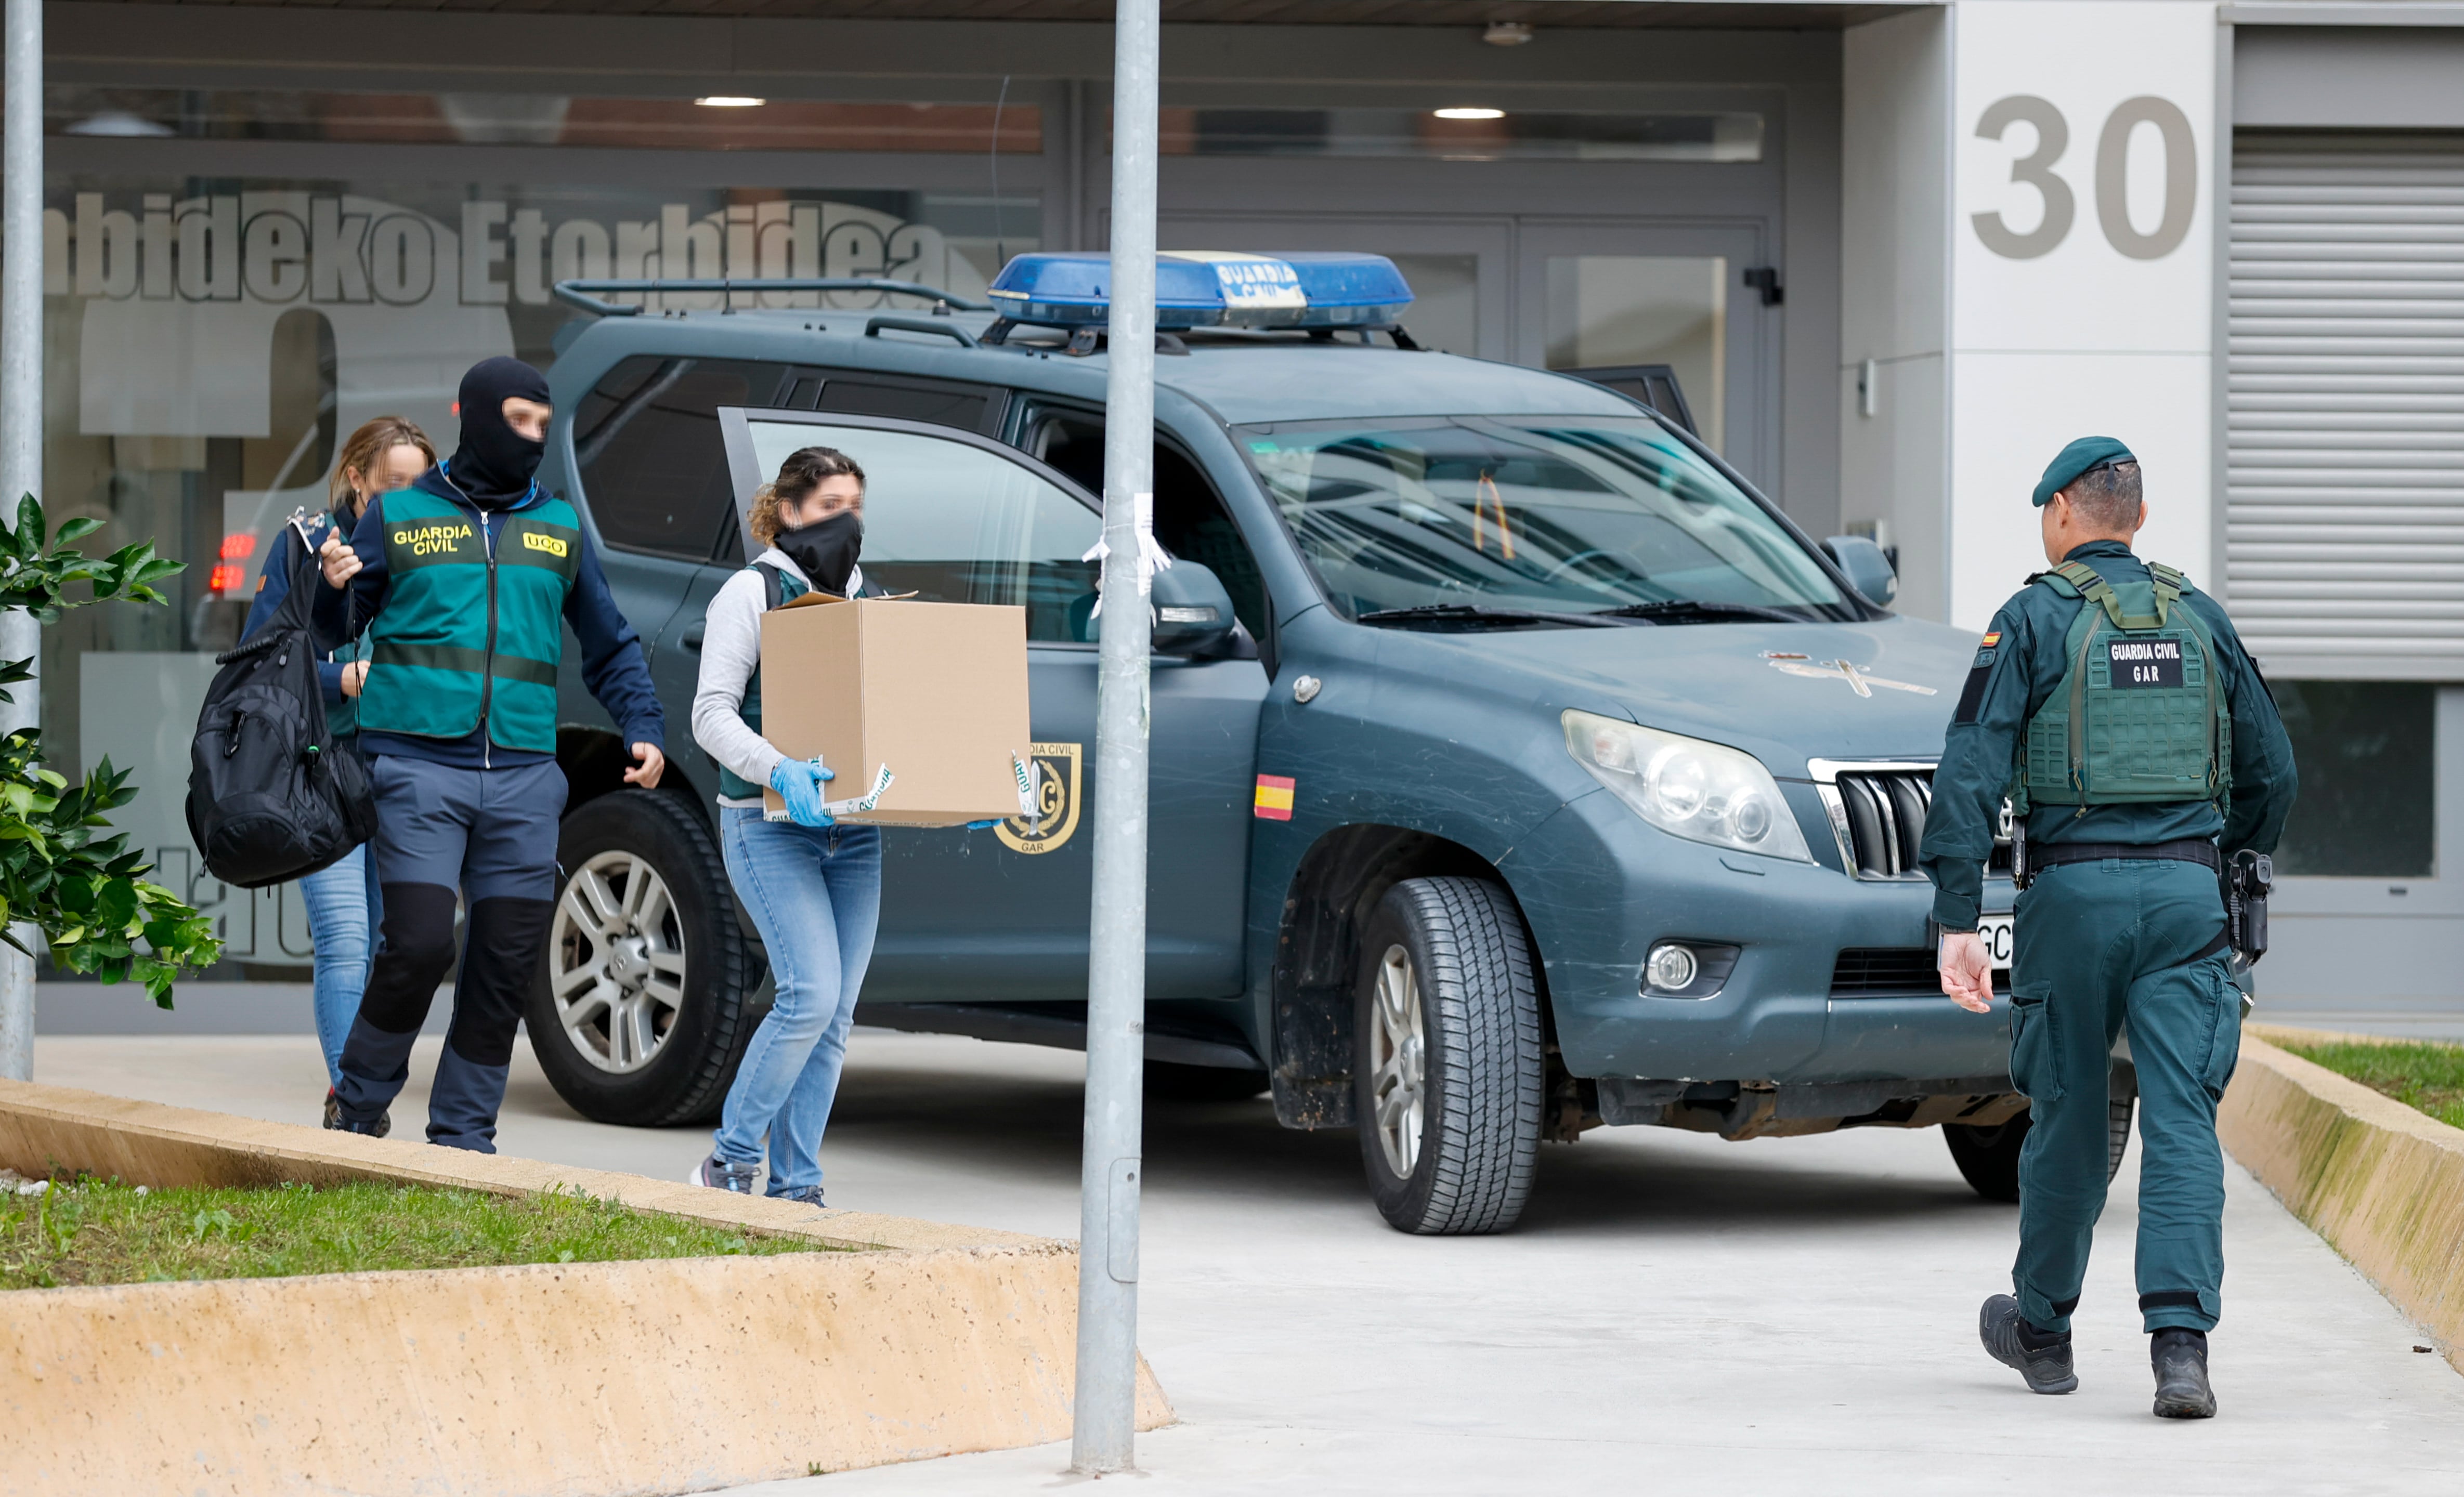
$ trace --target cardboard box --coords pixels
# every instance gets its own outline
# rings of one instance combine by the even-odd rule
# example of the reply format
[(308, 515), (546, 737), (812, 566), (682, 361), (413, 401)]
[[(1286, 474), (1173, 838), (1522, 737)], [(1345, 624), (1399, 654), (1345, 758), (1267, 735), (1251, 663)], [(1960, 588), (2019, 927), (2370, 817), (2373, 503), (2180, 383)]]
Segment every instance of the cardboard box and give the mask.
[[(855, 825), (944, 826), (1020, 814), (1014, 755), (1025, 760), (1030, 744), (1025, 620), (1023, 607), (836, 597), (814, 591), (764, 615), (761, 627), (762, 732), (769, 742), (793, 759), (819, 757), (838, 777), (825, 787), (831, 801), (863, 798), (885, 766), (894, 778), (870, 811), (847, 811), (837, 819)], [(784, 804), (776, 791), (764, 788), (764, 807), (779, 813)]]

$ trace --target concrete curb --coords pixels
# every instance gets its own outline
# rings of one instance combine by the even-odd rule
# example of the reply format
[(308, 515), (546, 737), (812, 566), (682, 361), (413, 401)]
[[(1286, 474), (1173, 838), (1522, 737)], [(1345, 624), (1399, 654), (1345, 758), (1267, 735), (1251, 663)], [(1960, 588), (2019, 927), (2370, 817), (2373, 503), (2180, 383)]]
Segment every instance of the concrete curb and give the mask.
[[(854, 1212), (826, 1212), (633, 1177), (341, 1134), (31, 1084), (0, 1082), (0, 1163), (31, 1173), (68, 1167), (160, 1186), (370, 1179), (517, 1194), (561, 1187), (715, 1224), (868, 1250), (776, 1257), (559, 1265), (12, 1291), (0, 1295), (0, 1426), (11, 1430), (0, 1492), (57, 1494), (479, 1494), (524, 1497), (669, 1493), (1060, 1440), (1069, 1435), (1078, 1253), (1071, 1243)], [(1171, 1422), (1170, 1403), (1141, 1364), (1138, 1427)]]
[[(2450, 1363), (2464, 1373), (2464, 1133), (2268, 1043), (2253, 1025), (2244, 1034), (2236, 1074), (2218, 1112), (2218, 1134), (2233, 1156), (2439, 1343)], [(2279, 1037), (2332, 1039), (2340, 1036), (2265, 1026)]]

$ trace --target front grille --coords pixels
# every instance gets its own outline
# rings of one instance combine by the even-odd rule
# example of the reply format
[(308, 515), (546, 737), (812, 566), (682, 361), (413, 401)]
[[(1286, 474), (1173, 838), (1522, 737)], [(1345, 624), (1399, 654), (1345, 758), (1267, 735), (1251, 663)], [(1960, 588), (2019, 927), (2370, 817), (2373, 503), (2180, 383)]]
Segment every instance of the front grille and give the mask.
[[(1845, 866), (1855, 878), (1873, 880), (1914, 880), (1922, 878), (1918, 858), (1931, 802), (1931, 766), (1876, 765), (1863, 767), (1833, 766), (1833, 779), (1815, 782), (1830, 817)], [(2007, 875), (2010, 869), (2010, 808), (2006, 801), (1989, 864), (1989, 873)]]
[[(1940, 994), (1937, 953), (1926, 948), (1851, 948), (1838, 952), (1830, 994), (1835, 998)], [(2007, 993), (2010, 989), (2010, 972), (2006, 969), (1991, 974), (1994, 991)]]
[(1858, 876), (1869, 878), (1898, 878), (1918, 872), (1918, 854), (1931, 800), (1930, 771), (1869, 771), (1841, 773), (1837, 782), (1849, 830), (1849, 848)]

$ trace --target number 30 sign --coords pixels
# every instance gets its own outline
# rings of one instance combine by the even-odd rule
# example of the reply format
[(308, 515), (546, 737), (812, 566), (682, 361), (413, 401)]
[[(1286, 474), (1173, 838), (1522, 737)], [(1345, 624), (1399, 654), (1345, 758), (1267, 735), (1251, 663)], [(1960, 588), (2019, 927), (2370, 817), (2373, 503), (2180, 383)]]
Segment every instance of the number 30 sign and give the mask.
[[(2187, 235), (2195, 210), (2196, 149), (2191, 124), (2177, 106), (2161, 97), (2142, 96), (2123, 100), (2107, 117), (2099, 140), (2094, 180), (2097, 215), (2105, 239), (2124, 257), (2157, 260), (2176, 249)], [(2036, 149), (2011, 164), (2011, 181), (2033, 187), (2042, 199), (2043, 212), (2039, 226), (2024, 234), (2011, 230), (1998, 210), (1974, 213), (1970, 219), (1981, 242), (1995, 253), (2014, 259), (2036, 258), (2052, 252), (2067, 236), (2077, 214), (2071, 186), (2053, 169), (2070, 143), (2068, 121), (2053, 103), (2039, 96), (2013, 95), (1995, 101), (1981, 115), (1975, 131), (1978, 137), (1999, 141), (2013, 123), (2026, 122), (2037, 132)], [(2162, 138), (2165, 157), (2165, 188), (2161, 219), (2152, 232), (2141, 233), (2130, 222), (2127, 202), (2128, 144), (2134, 128), (2153, 123)]]

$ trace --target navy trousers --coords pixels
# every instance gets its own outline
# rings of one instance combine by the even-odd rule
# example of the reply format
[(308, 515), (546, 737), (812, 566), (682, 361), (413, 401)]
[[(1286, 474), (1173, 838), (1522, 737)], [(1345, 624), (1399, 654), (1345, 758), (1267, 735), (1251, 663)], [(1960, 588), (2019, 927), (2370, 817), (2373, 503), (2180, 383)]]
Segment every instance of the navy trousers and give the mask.
[(561, 770), (552, 761), (512, 768), (464, 769), (396, 756), (377, 758), (371, 770), (380, 821), (374, 846), (384, 903), (381, 938), (359, 1011), (341, 1056), (337, 1091), (343, 1119), (363, 1126), (381, 1116), (407, 1082), (409, 1055), (436, 990), (453, 965), (457, 889), (468, 914), (451, 1026), (430, 1094), (428, 1138), (433, 1143), (491, 1154), (524, 995), (540, 959), (555, 896), (558, 827), (568, 791)]

